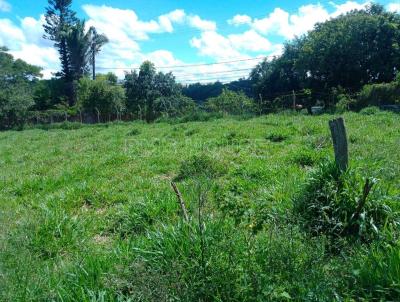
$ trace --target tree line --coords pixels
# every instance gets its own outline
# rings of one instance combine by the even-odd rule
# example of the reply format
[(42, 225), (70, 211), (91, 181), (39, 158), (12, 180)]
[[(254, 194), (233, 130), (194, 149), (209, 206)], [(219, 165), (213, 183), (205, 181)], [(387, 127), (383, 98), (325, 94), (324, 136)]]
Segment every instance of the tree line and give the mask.
[(0, 129), (20, 127), (27, 122), (43, 122), (67, 120), (79, 120), (83, 122), (104, 122), (117, 119), (140, 119), (151, 122), (164, 117), (171, 118), (186, 116), (199, 119), (206, 112), (216, 114), (245, 114), (266, 113), (292, 108), (304, 108), (310, 111), (313, 106), (319, 105), (329, 110), (359, 110), (365, 107), (398, 104), (400, 100), (400, 14), (387, 12), (382, 5), (372, 4), (363, 10), (356, 10), (316, 25), (312, 31), (285, 43), (283, 54), (272, 59), (266, 59), (255, 67), (247, 78), (225, 84), (220, 82), (205, 84), (197, 83), (185, 86), (177, 83), (172, 73), (157, 72), (153, 63), (145, 61), (138, 70), (127, 72), (121, 81), (114, 74), (96, 75), (96, 57), (109, 38), (99, 32), (93, 27), (87, 28), (85, 21), (78, 19), (72, 8), (72, 0), (49, 0), (45, 15), (44, 37), (54, 42), (54, 46), (59, 52), (61, 70), (48, 80), (41, 80), (41, 69), (11, 56), (6, 47), (0, 47)]

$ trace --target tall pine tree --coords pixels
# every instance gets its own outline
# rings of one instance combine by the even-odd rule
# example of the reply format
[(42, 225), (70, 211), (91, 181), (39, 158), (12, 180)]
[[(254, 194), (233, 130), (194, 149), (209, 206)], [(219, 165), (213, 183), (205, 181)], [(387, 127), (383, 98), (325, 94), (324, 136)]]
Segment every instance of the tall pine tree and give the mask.
[(73, 82), (74, 78), (73, 72), (71, 66), (71, 60), (69, 54), (67, 42), (67, 37), (71, 28), (77, 24), (79, 20), (76, 16), (76, 14), (71, 8), (72, 0), (48, 0), (48, 5), (45, 16), (46, 22), (43, 27), (45, 32), (44, 38), (54, 41), (55, 45), (57, 48), (60, 56), (61, 66), (61, 71), (60, 75), (65, 79), (66, 85), (66, 93), (69, 99), (69, 105), (72, 106), (75, 104), (75, 91)]

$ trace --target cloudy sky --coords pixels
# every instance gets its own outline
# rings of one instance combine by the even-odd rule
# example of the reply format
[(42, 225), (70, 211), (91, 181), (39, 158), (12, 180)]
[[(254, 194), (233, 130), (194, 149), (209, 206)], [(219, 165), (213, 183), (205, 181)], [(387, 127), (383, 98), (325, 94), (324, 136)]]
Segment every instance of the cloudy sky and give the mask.
[[(86, 20), (88, 26), (93, 25), (109, 38), (110, 42), (98, 57), (99, 72), (113, 71), (122, 77), (125, 70), (136, 68), (146, 59), (150, 60), (163, 71), (173, 71), (179, 81), (186, 83), (197, 81), (207, 82), (216, 80), (229, 81), (248, 75), (250, 69), (262, 58), (279, 54), (285, 41), (305, 33), (312, 28), (315, 23), (324, 21), (351, 10), (365, 7), (369, 3), (364, 1), (330, 1), (294, 0), (286, 1), (264, 0), (110, 0), (75, 0), (73, 6), (80, 17)], [(59, 69), (58, 55), (51, 43), (42, 38), (43, 13), (48, 0), (0, 0), (0, 44), (8, 47), (13, 55), (43, 68), (43, 73), (46, 78)], [(389, 10), (400, 12), (400, 0), (382, 0), (378, 2), (382, 4)]]

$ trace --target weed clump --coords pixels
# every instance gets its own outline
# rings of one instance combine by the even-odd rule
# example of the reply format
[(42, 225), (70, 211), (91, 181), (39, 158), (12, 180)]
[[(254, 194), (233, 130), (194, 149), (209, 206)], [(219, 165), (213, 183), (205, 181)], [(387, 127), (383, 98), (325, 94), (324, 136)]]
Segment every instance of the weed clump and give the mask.
[(369, 300), (378, 301), (400, 301), (400, 243), (398, 242), (394, 244), (376, 244), (360, 255), (353, 261), (352, 270), (353, 274), (350, 280), (350, 286), (354, 292), (354, 296), (360, 297), (361, 296), (368, 297)]
[(131, 204), (110, 216), (111, 223), (108, 229), (109, 232), (118, 234), (122, 238), (127, 238), (133, 235), (138, 235), (143, 233), (154, 223), (155, 219), (155, 213), (152, 208), (140, 202), (136, 202)]
[(196, 129), (192, 129), (188, 130), (184, 133), (186, 137), (193, 136), (195, 134), (199, 133), (200, 132), (199, 129), (195, 128)]
[(308, 149), (303, 149), (299, 151), (292, 155), (291, 159), (291, 163), (292, 162), (299, 165), (303, 167), (309, 166), (309, 167), (314, 165), (316, 163), (317, 159), (316, 153)]
[(34, 128), (36, 128), (47, 131), (51, 130), (55, 130), (59, 129), (64, 130), (76, 130), (84, 127), (86, 126), (82, 124), (77, 122), (68, 122), (66, 121), (61, 123), (47, 124), (39, 124), (34, 126)]
[(289, 137), (289, 135), (287, 133), (283, 132), (272, 132), (266, 136), (266, 139), (272, 142), (273, 142), (277, 143), (282, 142), (288, 139)]
[(136, 136), (140, 134), (141, 133), (139, 129), (133, 129), (129, 132), (128, 132), (127, 136)]
[(367, 107), (361, 110), (359, 113), (365, 115), (373, 115), (379, 113), (380, 111), (379, 107), (373, 106), (369, 106), (371, 107)]
[(182, 162), (180, 166), (178, 176), (174, 179), (177, 181), (185, 180), (185, 179), (197, 177), (214, 178), (224, 175), (227, 171), (225, 165), (216, 159), (204, 154), (196, 155)]
[(333, 240), (343, 238), (351, 238), (361, 242), (370, 242), (380, 236), (385, 225), (393, 221), (394, 215), (390, 207), (383, 202), (383, 196), (377, 191), (372, 192), (369, 196), (365, 192), (364, 182), (352, 169), (342, 173), (334, 163), (325, 163), (320, 166), (318, 170), (313, 173), (308, 181), (299, 194), (294, 200), (294, 213), (299, 219), (304, 228), (313, 235), (324, 235)]

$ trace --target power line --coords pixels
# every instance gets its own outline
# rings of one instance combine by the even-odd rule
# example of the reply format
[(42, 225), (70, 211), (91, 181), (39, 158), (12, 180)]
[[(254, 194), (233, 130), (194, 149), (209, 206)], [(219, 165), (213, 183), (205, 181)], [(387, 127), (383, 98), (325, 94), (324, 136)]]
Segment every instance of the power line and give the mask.
[[(252, 68), (247, 68), (243, 69), (238, 69), (228, 70), (220, 71), (210, 72), (206, 72), (207, 75), (208, 74), (222, 74), (235, 72), (244, 71), (250, 71), (254, 69)], [(200, 75), (204, 75), (205, 73), (203, 72), (200, 72), (196, 73), (185, 73), (181, 74), (179, 73), (173, 74), (177, 77), (182, 76), (189, 76)]]
[(178, 81), (187, 82), (192, 82), (209, 81), (216, 81), (218, 80), (223, 81), (231, 79), (237, 79), (248, 76), (246, 75), (248, 74), (245, 74), (241, 75), (236, 75), (220, 77), (208, 78), (190, 79), (178, 79)]
[[(250, 61), (261, 60), (271, 57), (276, 57), (274, 56), (264, 56), (262, 57), (252, 58), (235, 60), (218, 62), (212, 63), (191, 64), (182, 65), (168, 66), (155, 66), (156, 69), (167, 69), (186, 68), (192, 67), (209, 66), (234, 63)], [(112, 70), (119, 70), (117, 69), (124, 70), (137, 70), (141, 68), (139, 67), (99, 67), (96, 69), (100, 69), (107, 70), (105, 69)]]

